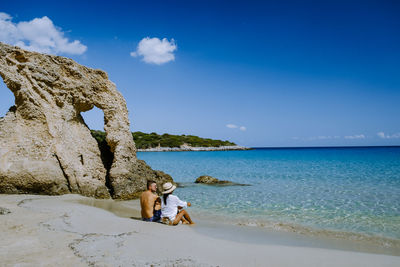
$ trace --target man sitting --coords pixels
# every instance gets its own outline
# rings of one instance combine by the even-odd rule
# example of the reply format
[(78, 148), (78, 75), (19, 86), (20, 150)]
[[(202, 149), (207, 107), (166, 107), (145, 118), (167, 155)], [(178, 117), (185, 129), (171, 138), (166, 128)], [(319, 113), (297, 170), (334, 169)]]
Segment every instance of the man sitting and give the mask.
[(142, 193), (140, 197), (141, 213), (142, 219), (143, 221), (154, 222), (159, 222), (161, 217), (161, 200), (156, 194), (157, 186), (155, 182), (153, 181), (147, 181), (147, 190)]

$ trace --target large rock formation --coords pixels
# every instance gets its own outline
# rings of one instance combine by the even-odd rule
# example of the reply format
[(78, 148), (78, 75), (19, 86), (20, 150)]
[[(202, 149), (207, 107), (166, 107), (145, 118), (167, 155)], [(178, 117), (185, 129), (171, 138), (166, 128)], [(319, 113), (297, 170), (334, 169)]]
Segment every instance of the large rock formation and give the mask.
[[(160, 183), (172, 180), (170, 176), (152, 170), (143, 162), (137, 160), (135, 147), (130, 130), (127, 107), (124, 99), (104, 71), (87, 68), (67, 58), (26, 51), (0, 42), (0, 75), (7, 86), (15, 95), (15, 106), (11, 107), (5, 117), (0, 119), (0, 193), (33, 193), (54, 194), (75, 193), (102, 198), (112, 197), (126, 199), (136, 196), (137, 192), (145, 189), (146, 179), (153, 179)], [(106, 134), (106, 140), (113, 158), (111, 166), (105, 167), (101, 159), (99, 147), (82, 118), (81, 113), (91, 109), (95, 106), (104, 112), (104, 127)]]

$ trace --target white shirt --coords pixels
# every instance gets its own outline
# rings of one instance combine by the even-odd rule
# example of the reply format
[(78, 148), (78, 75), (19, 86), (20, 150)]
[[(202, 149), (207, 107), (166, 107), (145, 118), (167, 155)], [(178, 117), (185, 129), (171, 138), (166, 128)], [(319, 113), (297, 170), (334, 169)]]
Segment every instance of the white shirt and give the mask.
[(178, 206), (181, 207), (187, 207), (187, 202), (180, 200), (177, 196), (170, 194), (167, 198), (167, 203), (165, 206), (164, 200), (162, 195), (161, 198), (161, 217), (167, 217), (172, 221), (174, 221), (178, 211)]

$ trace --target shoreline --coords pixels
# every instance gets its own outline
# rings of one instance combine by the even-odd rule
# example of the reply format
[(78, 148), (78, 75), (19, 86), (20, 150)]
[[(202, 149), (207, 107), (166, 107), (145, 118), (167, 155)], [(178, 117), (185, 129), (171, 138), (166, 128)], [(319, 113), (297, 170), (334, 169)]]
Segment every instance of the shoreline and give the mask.
[[(335, 230), (313, 228), (304, 226), (278, 222), (271, 223), (271, 222), (252, 220), (243, 220), (238, 218), (228, 217), (223, 215), (207, 214), (203, 211), (194, 211), (193, 208), (188, 209), (192, 217), (196, 218), (197, 221), (201, 221), (201, 227), (196, 228), (203, 234), (210, 235), (207, 231), (203, 231), (205, 225), (215, 235), (219, 236), (227, 229), (237, 234), (237, 230), (260, 233), (268, 236), (275, 236), (274, 240), (287, 245), (291, 245), (293, 241), (304, 246), (315, 246), (316, 243), (325, 248), (349, 250), (359, 252), (364, 252), (396, 256), (400, 256), (400, 240), (387, 237), (373, 236), (361, 233), (339, 231)], [(95, 207), (107, 210), (120, 217), (128, 218), (127, 213), (134, 212), (140, 220), (140, 204), (139, 200), (120, 201), (112, 202), (107, 200), (89, 199), (83, 199), (76, 202)], [(251, 238), (247, 238), (252, 243)], [(278, 238), (284, 236), (285, 238)]]
[(286, 222), (276, 222), (264, 220), (260, 220), (237, 218), (228, 218), (222, 215), (218, 216), (213, 215), (209, 216), (202, 214), (196, 213), (200, 218), (205, 220), (205, 221), (227, 226), (236, 226), (260, 230), (293, 237), (305, 240), (317, 240), (322, 241), (321, 245), (325, 247), (331, 248), (329, 244), (334, 244), (334, 248), (340, 248), (340, 245), (352, 251), (373, 253), (400, 256), (400, 240), (384, 236), (372, 235), (364, 233), (343, 231), (331, 229), (325, 229), (300, 225)]
[(172, 152), (193, 151), (223, 151), (242, 150), (250, 150), (253, 148), (250, 148), (242, 146), (230, 146), (210, 147), (196, 147), (186, 146), (182, 146), (180, 147), (159, 147), (144, 149), (137, 149), (137, 152)]
[[(298, 235), (286, 234), (275, 231), (266, 231), (252, 227), (227, 225), (208, 221), (194, 217), (196, 223), (194, 227), (183, 225), (172, 227), (161, 224), (143, 222), (139, 220), (138, 201), (97, 200), (77, 195), (49, 196), (37, 195), (0, 195), (0, 206), (11, 210), (10, 214), (0, 215), (0, 229), (2, 233), (0, 257), (5, 265), (59, 265), (59, 258), (63, 259), (62, 266), (86, 266), (90, 265), (113, 266), (149, 266), (153, 265), (170, 266), (261, 266), (269, 265), (274, 266), (400, 266), (400, 257), (362, 252), (356, 252), (340, 242), (335, 245), (314, 238), (308, 239)], [(171, 246), (172, 240), (175, 245)]]

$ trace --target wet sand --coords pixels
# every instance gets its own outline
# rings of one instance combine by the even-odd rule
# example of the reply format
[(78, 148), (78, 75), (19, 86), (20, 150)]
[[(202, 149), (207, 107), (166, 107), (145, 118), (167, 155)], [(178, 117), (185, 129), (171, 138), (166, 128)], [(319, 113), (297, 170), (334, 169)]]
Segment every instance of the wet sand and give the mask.
[(11, 213), (0, 216), (0, 259), (3, 266), (72, 266), (152, 266), (297, 266), (400, 266), (400, 257), (383, 254), (398, 254), (392, 251), (346, 241), (321, 239), (294, 234), (271, 231), (254, 227), (232, 225), (196, 218), (196, 226), (181, 225), (173, 227), (155, 223), (147, 223), (139, 220), (140, 215), (138, 201), (120, 202), (109, 200), (95, 200), (77, 195), (51, 196), (23, 195), (0, 195), (0, 206), (9, 209)]
[[(272, 245), (298, 246), (344, 250), (349, 251), (362, 252), (400, 256), (400, 248), (396, 247), (384, 246), (381, 242), (377, 243), (366, 240), (350, 239), (355, 235), (350, 235), (350, 238), (346, 239), (339, 237), (334, 238), (327, 235), (309, 235), (292, 232), (272, 230), (267, 228), (255, 226), (237, 225), (235, 221), (226, 221), (225, 217), (217, 218), (190, 212), (196, 219), (197, 227), (193, 228), (197, 232), (215, 238), (228, 240), (245, 243), (250, 243)], [(140, 205), (139, 200), (125, 201), (101, 200), (97, 199), (86, 198), (73, 201), (79, 203), (107, 210), (120, 217), (140, 220)]]

